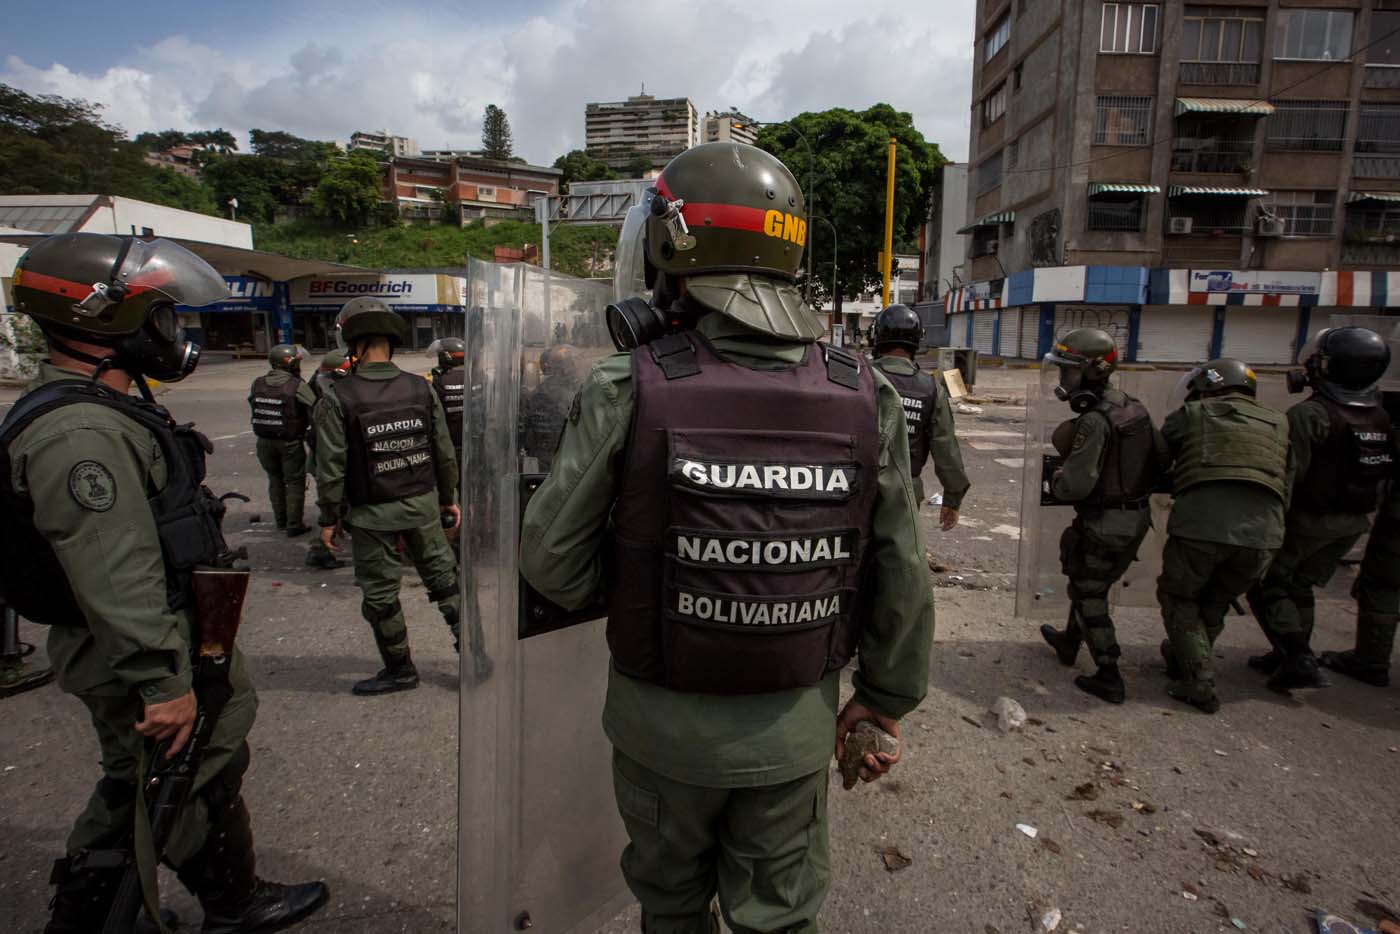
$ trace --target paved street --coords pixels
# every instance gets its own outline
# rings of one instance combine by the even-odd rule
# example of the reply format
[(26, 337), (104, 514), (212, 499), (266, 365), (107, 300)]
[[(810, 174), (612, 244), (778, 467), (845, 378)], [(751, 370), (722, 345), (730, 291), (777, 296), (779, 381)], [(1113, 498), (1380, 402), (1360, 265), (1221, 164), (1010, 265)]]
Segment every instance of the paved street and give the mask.
[[(1154, 610), (1119, 614), (1129, 704), (1111, 708), (1077, 691), (1028, 621), (1013, 617), (1025, 389), (1031, 370), (984, 369), (974, 395), (984, 400), (981, 413), (956, 418), (973, 486), (959, 528), (948, 534), (935, 530), (936, 507), (924, 507), (928, 544), (942, 571), (930, 574), (940, 616), (928, 701), (905, 722), (905, 759), (888, 781), (831, 795), (833, 889), (822, 917), (825, 930), (844, 933), (1033, 931), (1050, 909), (1061, 911), (1060, 931), (1309, 932), (1308, 909), (1319, 904), (1358, 921), (1373, 921), (1381, 904), (1400, 911), (1400, 793), (1400, 688), (1378, 690), (1346, 682), (1288, 699), (1269, 693), (1244, 661), (1265, 644), (1253, 621), (1233, 617), (1218, 648), (1222, 713), (1211, 719), (1166, 699), (1157, 647), (1163, 632)], [(304, 929), (338, 933), (454, 930), (458, 676), (449, 634), (414, 580), (404, 597), (422, 689), (375, 700), (353, 698), (348, 686), (379, 666), (349, 569), (316, 573), (303, 566), (306, 538), (290, 541), (273, 530), (243, 399), (262, 362), (214, 359), (162, 397), (181, 421), (193, 419), (217, 444), (209, 486), (251, 495), (250, 505), (232, 504), (226, 527), (232, 545), (247, 545), (256, 572), (240, 637), (262, 700), (245, 791), (254, 818), (263, 874), (276, 879), (327, 878), (331, 904)], [(44, 925), (50, 863), (98, 774), (95, 743), (78, 702), (50, 687), (0, 702), (0, 931), (36, 932)], [(1318, 649), (1349, 647), (1354, 617), (1348, 566), (1319, 603)], [(1021, 702), (1032, 720), (1020, 731), (1002, 735), (985, 711), (1003, 694)], [(167, 875), (162, 888), (185, 917), (199, 917), (194, 904)], [(635, 931), (635, 911), (605, 929)], [(43, 631), (27, 624), (23, 636), (42, 645)], [(0, 389), (0, 414), (16, 395)]]

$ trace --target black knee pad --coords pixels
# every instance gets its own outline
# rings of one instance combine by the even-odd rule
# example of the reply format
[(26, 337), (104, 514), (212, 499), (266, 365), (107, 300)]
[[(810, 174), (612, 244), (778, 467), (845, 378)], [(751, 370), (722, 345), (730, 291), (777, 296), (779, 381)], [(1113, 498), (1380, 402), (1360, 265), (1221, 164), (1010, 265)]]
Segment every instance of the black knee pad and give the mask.
[(363, 618), (372, 624), (380, 623), (389, 620), (401, 611), (401, 602), (396, 599), (393, 603), (378, 609), (373, 608), (368, 604), (362, 602), (361, 610)]
[(427, 595), (430, 602), (437, 603), (457, 595), (461, 592), (458, 585), (455, 581), (448, 586), (435, 590), (430, 590)]
[(211, 815), (217, 815), (226, 810), (240, 798), (242, 781), (250, 763), (250, 748), (246, 742), (243, 742), (228, 763), (205, 787), (202, 792), (210, 811)]
[(97, 792), (107, 807), (112, 810), (116, 810), (131, 805), (137, 794), (137, 787), (135, 783), (104, 776), (98, 783)]

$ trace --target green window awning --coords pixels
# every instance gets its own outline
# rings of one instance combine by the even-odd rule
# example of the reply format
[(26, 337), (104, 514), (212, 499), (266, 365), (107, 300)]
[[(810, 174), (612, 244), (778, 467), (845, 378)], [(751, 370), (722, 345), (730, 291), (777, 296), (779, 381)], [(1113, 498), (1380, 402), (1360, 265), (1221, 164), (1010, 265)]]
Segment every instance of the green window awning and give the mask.
[(1168, 194), (1171, 198), (1186, 196), (1206, 196), (1254, 198), (1267, 196), (1269, 192), (1261, 189), (1193, 186), (1178, 186), (1170, 186)]
[(1400, 192), (1376, 191), (1352, 191), (1347, 198), (1347, 202), (1351, 203), (1363, 201), (1396, 202), (1400, 202)]
[(1005, 210), (986, 215), (974, 222), (958, 230), (959, 234), (969, 233), (978, 228), (1015, 223), (1015, 211)]
[(1245, 116), (1266, 116), (1274, 113), (1275, 108), (1270, 102), (1258, 100), (1215, 98), (1177, 98), (1175, 106), (1175, 116), (1191, 113), (1233, 114)]
[(1088, 186), (1088, 195), (1091, 197), (1102, 194), (1158, 194), (1161, 190), (1159, 186), (1139, 183), (1093, 183)]

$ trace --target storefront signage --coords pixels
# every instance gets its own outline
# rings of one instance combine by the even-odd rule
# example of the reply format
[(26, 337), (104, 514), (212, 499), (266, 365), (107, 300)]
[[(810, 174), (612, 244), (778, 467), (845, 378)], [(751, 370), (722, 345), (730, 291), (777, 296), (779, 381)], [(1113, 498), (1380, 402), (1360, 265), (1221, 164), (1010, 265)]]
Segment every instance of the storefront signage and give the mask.
[(1261, 270), (1194, 270), (1190, 270), (1189, 291), (1193, 293), (1236, 294), (1318, 295), (1321, 288), (1321, 274), (1316, 272), (1296, 272)]
[(289, 283), (291, 308), (298, 312), (333, 311), (355, 298), (368, 297), (378, 299), (401, 313), (461, 311), (466, 281), (459, 277), (440, 274), (388, 274), (380, 276), (305, 277)]

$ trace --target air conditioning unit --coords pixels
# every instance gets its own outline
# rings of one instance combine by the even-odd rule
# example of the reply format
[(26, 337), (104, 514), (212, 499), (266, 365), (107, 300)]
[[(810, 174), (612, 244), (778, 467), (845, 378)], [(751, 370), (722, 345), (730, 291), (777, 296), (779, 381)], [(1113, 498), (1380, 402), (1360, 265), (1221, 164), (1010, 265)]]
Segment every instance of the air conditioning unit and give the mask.
[(1285, 232), (1286, 224), (1283, 218), (1269, 214), (1262, 214), (1257, 218), (1256, 233), (1257, 237), (1282, 237)]
[(1173, 234), (1188, 234), (1192, 232), (1193, 226), (1193, 218), (1189, 217), (1171, 217), (1169, 223), (1169, 231)]

